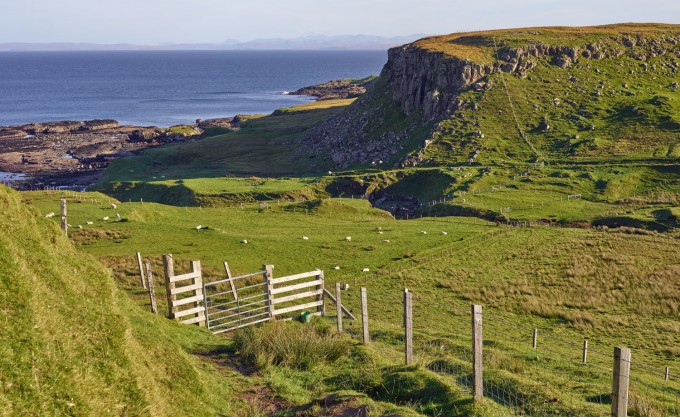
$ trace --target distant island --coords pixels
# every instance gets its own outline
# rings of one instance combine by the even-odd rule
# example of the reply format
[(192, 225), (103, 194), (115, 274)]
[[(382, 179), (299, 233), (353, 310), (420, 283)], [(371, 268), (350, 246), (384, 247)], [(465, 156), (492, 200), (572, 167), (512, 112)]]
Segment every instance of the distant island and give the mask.
[(0, 43), (0, 52), (17, 51), (33, 52), (44, 51), (143, 51), (204, 50), (386, 50), (392, 47), (412, 42), (424, 36), (421, 34), (414, 34), (406, 36), (386, 37), (362, 35), (322, 36), (308, 36), (296, 38), (271, 38), (246, 41), (230, 40), (219, 43), (186, 43), (176, 44), (142, 45), (124, 43), (118, 44), (72, 43)]

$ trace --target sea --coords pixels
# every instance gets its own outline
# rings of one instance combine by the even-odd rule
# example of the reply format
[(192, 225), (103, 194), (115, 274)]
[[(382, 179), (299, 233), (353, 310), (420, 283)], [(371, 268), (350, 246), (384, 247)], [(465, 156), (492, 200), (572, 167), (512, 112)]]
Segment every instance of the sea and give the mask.
[(285, 94), (302, 87), (342, 78), (361, 78), (379, 73), (387, 58), (386, 51), (339, 51), (126, 51), (104, 52), (0, 52), (0, 126), (63, 120), (115, 119), (124, 124), (165, 127), (194, 122), (198, 119), (229, 117), (239, 114), (268, 114), (278, 108), (291, 106), (311, 101), (310, 97)]

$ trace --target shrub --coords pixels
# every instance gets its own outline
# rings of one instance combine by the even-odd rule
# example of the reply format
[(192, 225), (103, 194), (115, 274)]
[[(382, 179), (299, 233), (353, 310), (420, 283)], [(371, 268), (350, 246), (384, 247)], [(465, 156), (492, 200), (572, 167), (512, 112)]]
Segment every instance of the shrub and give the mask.
[(305, 325), (294, 322), (288, 322), (272, 321), (260, 327), (250, 327), (239, 330), (236, 334), (234, 339), (238, 350), (245, 361), (259, 369), (264, 369), (272, 365), (278, 365), (303, 370), (308, 370), (324, 363), (331, 363), (348, 354), (350, 346), (350, 340), (339, 334), (333, 333), (327, 327), (323, 327), (312, 324)]

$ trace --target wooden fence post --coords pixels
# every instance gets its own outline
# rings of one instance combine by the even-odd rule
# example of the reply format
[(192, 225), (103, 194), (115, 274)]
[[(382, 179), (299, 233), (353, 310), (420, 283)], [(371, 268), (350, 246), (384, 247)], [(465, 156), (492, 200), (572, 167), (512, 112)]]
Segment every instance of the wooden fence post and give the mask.
[(481, 400), (483, 397), (483, 377), (482, 346), (483, 342), (482, 333), (482, 305), (472, 305), (472, 331), (473, 367), (472, 371), (473, 387), (473, 395), (475, 400)]
[(171, 279), (174, 275), (174, 267), (173, 258), (171, 254), (164, 254), (163, 257), (164, 268), (165, 278), (166, 294), (168, 309), (168, 317), (171, 319), (175, 319), (175, 313), (179, 310), (173, 305), (176, 300), (176, 295), (172, 294), (172, 292), (175, 288), (175, 283), (171, 282)]
[(537, 349), (537, 343), (538, 331), (537, 329), (533, 329), (532, 344), (533, 349)]
[(627, 417), (628, 397), (631, 353), (630, 349), (623, 347), (615, 347), (614, 352), (613, 386), (612, 391), (612, 400), (611, 417)]
[(61, 199), (61, 228), (67, 235), (68, 233), (67, 212), (67, 200), (65, 199)]
[(145, 275), (144, 272), (144, 268), (142, 260), (141, 254), (138, 250), (136, 253), (136, 257), (140, 274), (140, 277), (143, 288), (145, 289), (147, 288), (146, 283)]
[(367, 295), (366, 288), (362, 287), (361, 290), (361, 297), (362, 319), (363, 343), (366, 344), (370, 342), (369, 330), (368, 323), (368, 316)]
[(271, 281), (273, 278), (273, 265), (263, 265), (264, 275), (265, 298), (266, 302), (268, 315), (269, 319), (273, 319), (274, 315), (273, 294), (272, 295), (273, 288), (273, 284)]
[(153, 314), (157, 314), (157, 306), (155, 296), (155, 292), (153, 278), (152, 273), (151, 264), (147, 259), (146, 264), (146, 277), (148, 281), (148, 289), (150, 300), (151, 306), (151, 310)]
[(588, 345), (588, 341), (589, 340), (585, 339), (583, 345), (582, 363), (585, 364), (587, 364), (587, 359)]
[[(196, 260), (190, 262), (190, 266), (191, 272), (198, 272), (198, 277), (192, 279), (192, 285), (200, 285), (200, 288), (194, 290), (194, 296), (202, 298), (205, 300), (204, 295), (202, 283), (202, 270), (200, 261)], [(202, 315), (203, 320), (198, 322), (199, 327), (206, 327), (207, 317), (204, 311), (199, 311), (201, 312), (196, 313), (196, 317), (200, 319)], [(200, 303), (197, 302), (196, 305), (200, 307)]]
[(316, 298), (317, 302), (321, 302), (321, 305), (317, 307), (317, 312), (321, 317), (325, 316), (325, 293), (324, 295), (325, 289), (325, 279), (323, 271), (319, 270), (319, 276), (320, 284), (315, 288), (319, 293)]
[(336, 282), (335, 287), (336, 308), (337, 320), (337, 329), (340, 334), (343, 330), (343, 325), (342, 318), (343, 314), (341, 306), (341, 284), (338, 282)]
[(413, 348), (412, 344), (413, 332), (412, 297), (412, 293), (407, 290), (409, 289), (404, 289), (404, 317), (405, 339), (405, 361), (406, 365), (411, 365), (413, 361)]

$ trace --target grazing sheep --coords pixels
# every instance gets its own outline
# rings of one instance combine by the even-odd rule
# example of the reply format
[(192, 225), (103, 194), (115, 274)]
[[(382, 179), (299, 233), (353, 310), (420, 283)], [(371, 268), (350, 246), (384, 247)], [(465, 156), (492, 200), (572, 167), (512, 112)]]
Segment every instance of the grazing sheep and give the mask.
[(85, 223), (88, 225), (92, 225), (95, 223), (91, 221), (89, 221)]
[(84, 227), (82, 225), (78, 225), (77, 227), (78, 229), (82, 229)]
[(377, 234), (381, 234), (382, 236), (383, 232), (382, 230), (377, 232), (379, 233)]
[(368, 268), (363, 268), (362, 271), (363, 272), (365, 273), (370, 271), (370, 269)]
[(51, 212), (47, 214), (46, 213), (45, 218), (51, 218), (55, 216), (55, 213), (53, 212)]
[(344, 240), (349, 242), (350, 241), (353, 239), (349, 236), (346, 236)]
[(427, 233), (427, 231), (421, 231), (420, 233), (424, 235), (428, 234)]
[(441, 235), (447, 235), (449, 234), (445, 231), (443, 231), (442, 230)]
[(382, 231), (382, 228), (379, 226), (374, 229), (377, 231)]
[(109, 217), (107, 216), (102, 219), (104, 221), (108, 221), (109, 219)]
[(198, 230), (202, 229), (202, 225), (198, 225), (194, 228), (197, 230)]
[(242, 244), (248, 244), (248, 241), (244, 239), (244, 240), (241, 241)]
[(302, 240), (305, 240), (306, 241), (310, 239), (306, 236), (302, 236)]
[(345, 291), (349, 290), (350, 287), (348, 283), (344, 283), (343, 287), (342, 287)]
[(115, 210), (117, 207), (118, 206), (114, 203), (112, 203), (111, 202), (110, 207)]
[(119, 220), (121, 218), (120, 214), (117, 213), (116, 216)]
[(334, 266), (333, 268), (334, 270), (338, 270), (341, 268), (338, 266)]
[(390, 243), (390, 240), (383, 240), (383, 243)]

